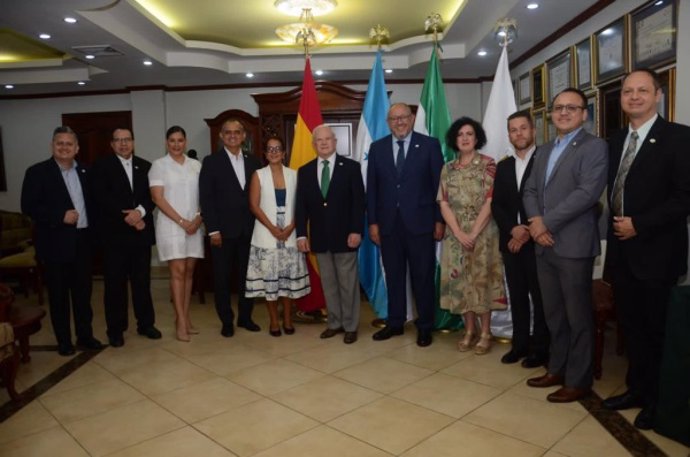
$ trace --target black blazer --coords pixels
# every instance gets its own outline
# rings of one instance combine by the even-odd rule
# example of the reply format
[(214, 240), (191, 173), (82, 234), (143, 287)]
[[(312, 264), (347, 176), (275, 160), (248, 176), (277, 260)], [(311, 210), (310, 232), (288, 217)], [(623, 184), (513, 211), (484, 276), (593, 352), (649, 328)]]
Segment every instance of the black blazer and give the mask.
[[(627, 262), (631, 272), (639, 279), (660, 279), (675, 280), (687, 271), (688, 241), (686, 219), (690, 210), (690, 154), (687, 149), (690, 144), (690, 127), (669, 122), (658, 116), (637, 153), (627, 176), (624, 189), (624, 215), (631, 217), (637, 236), (625, 241), (618, 241), (609, 225), (606, 262), (615, 267), (619, 262)], [(609, 202), (623, 152), (623, 148), (628, 132), (627, 127), (609, 139), (609, 155), (608, 196)]]
[[(519, 212), (521, 224), (527, 225), (527, 218), (522, 200), (524, 185), (531, 172), (534, 161), (537, 151), (535, 150), (528, 163), (521, 181), (520, 189), (518, 190), (517, 182), (515, 172), (515, 166), (516, 160), (513, 156), (509, 156), (498, 162), (496, 170), (491, 208), (493, 217), (499, 229), (499, 247), (502, 252), (509, 252), (507, 245), (512, 237), (511, 230), (518, 225), (518, 214)], [(531, 239), (528, 243), (532, 243)]]
[(246, 183), (245, 188), (241, 187), (225, 149), (221, 149), (203, 159), (199, 180), (200, 203), (203, 218), (207, 233), (220, 231), (223, 238), (235, 238), (241, 236), (251, 236), (255, 219), (249, 209), (248, 194), (252, 174), (262, 166), (258, 159), (251, 155), (243, 153)]
[(341, 156), (336, 156), (334, 169), (326, 198), (323, 197), (318, 183), (317, 170), (318, 158), (307, 163), (298, 170), (298, 180), (295, 211), (296, 234), (298, 238), (307, 236), (307, 225), (309, 225), (310, 245), (313, 252), (345, 252), (357, 250), (347, 247), (347, 238), (350, 233), (362, 234), (364, 227), (364, 186), (359, 163)]
[[(151, 167), (150, 162), (135, 155), (132, 156), (132, 174), (133, 190), (130, 184), (127, 175), (121, 162), (116, 154), (112, 153), (97, 160), (93, 165), (91, 177), (93, 183), (94, 199), (98, 213), (98, 219), (94, 220), (101, 241), (108, 244), (149, 246), (154, 244), (155, 236), (153, 218), (154, 205), (152, 201), (149, 186), (148, 173)], [(123, 210), (137, 208), (140, 204), (146, 211), (144, 219), (146, 226), (144, 230), (139, 231), (125, 222)]]
[[(27, 168), (23, 182), (21, 196), (21, 206), (22, 212), (32, 218), (35, 226), (35, 238), (37, 258), (44, 262), (55, 262), (59, 263), (70, 262), (76, 260), (77, 232), (76, 225), (64, 224), (63, 219), (66, 211), (75, 209), (61, 173), (60, 167), (52, 157)], [(85, 202), (88, 222), (91, 224), (93, 209), (89, 172), (83, 167), (78, 165), (77, 169)]]

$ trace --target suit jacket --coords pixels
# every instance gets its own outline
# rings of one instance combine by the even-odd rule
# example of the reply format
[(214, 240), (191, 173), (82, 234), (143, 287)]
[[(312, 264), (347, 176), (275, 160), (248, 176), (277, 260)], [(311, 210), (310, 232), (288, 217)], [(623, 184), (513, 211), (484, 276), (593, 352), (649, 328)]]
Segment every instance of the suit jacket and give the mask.
[(357, 250), (347, 247), (347, 238), (350, 233), (362, 234), (364, 226), (364, 187), (359, 163), (337, 155), (327, 195), (323, 197), (318, 182), (317, 170), (318, 158), (307, 163), (298, 170), (297, 199), (295, 213), (296, 231), (297, 237), (307, 236), (307, 224), (309, 224), (310, 245), (313, 252), (345, 252)]
[[(64, 224), (63, 219), (66, 211), (75, 209), (63, 178), (60, 167), (52, 157), (27, 168), (23, 182), (21, 196), (21, 206), (22, 212), (32, 218), (35, 226), (35, 237), (37, 258), (44, 262), (64, 263), (76, 260), (77, 233), (76, 225)], [(90, 185), (89, 172), (83, 167), (78, 165), (77, 170), (84, 198), (88, 220), (90, 225), (93, 211), (92, 194)]]
[(381, 235), (387, 235), (400, 228), (395, 226), (396, 212), (399, 209), (405, 228), (414, 234), (432, 233), (436, 222), (443, 222), (439, 208), (436, 202), (443, 160), (440, 145), (437, 139), (412, 131), (412, 135), (401, 176), (398, 177), (394, 159), (392, 134), (372, 143), (369, 152), (367, 174), (367, 215), (369, 224), (378, 224)]
[[(690, 210), (690, 154), (688, 150), (690, 143), (690, 127), (669, 122), (658, 116), (637, 153), (626, 178), (624, 190), (624, 214), (631, 217), (637, 236), (625, 241), (618, 240), (609, 228), (606, 262), (612, 267), (624, 258), (633, 274), (640, 279), (676, 279), (686, 272), (688, 252), (687, 217)], [(628, 132), (627, 127), (611, 137), (609, 142), (610, 160), (608, 179), (608, 194), (609, 202), (623, 152), (624, 143)]]
[[(132, 185), (131, 187), (124, 167), (116, 154), (112, 153), (97, 160), (94, 164), (92, 170), (92, 176), (95, 204), (97, 205), (98, 217), (95, 221), (101, 241), (110, 245), (136, 245), (149, 246), (154, 244), (155, 237), (153, 217), (154, 205), (152, 201), (149, 186), (148, 173), (151, 167), (150, 162), (135, 155), (132, 156)], [(144, 220), (146, 226), (141, 232), (125, 222), (123, 210), (136, 208), (140, 205), (145, 209), (146, 213)]]
[(225, 149), (221, 148), (220, 150), (204, 158), (199, 178), (200, 205), (207, 233), (220, 231), (223, 238), (235, 238), (241, 236), (251, 237), (254, 223), (254, 218), (249, 209), (248, 193), (252, 174), (261, 167), (259, 160), (251, 155), (243, 153), (245, 171), (246, 185), (244, 189), (241, 187)]
[[(526, 183), (523, 194), (523, 203), (527, 217), (543, 216), (544, 223), (553, 236), (555, 242), (553, 249), (557, 255), (567, 258), (583, 258), (597, 256), (600, 251), (600, 240), (598, 226), (599, 209), (598, 202), (606, 184), (608, 161), (606, 142), (581, 129), (565, 148), (555, 165), (547, 183), (545, 183), (546, 167), (556, 140), (552, 141), (540, 148), (540, 153), (535, 159), (531, 173)], [(535, 250), (537, 254), (541, 254), (544, 248), (536, 243)]]
[[(506, 244), (512, 239), (511, 230), (519, 224), (528, 225), (527, 218), (522, 200), (525, 184), (530, 175), (538, 151), (535, 150), (529, 161), (522, 177), (520, 189), (516, 180), (515, 167), (516, 161), (515, 157), (509, 156), (498, 162), (494, 181), (493, 194), (491, 208), (493, 217), (499, 229), (499, 247), (502, 252), (510, 252)], [(521, 222), (517, 222), (519, 213)], [(528, 243), (532, 243), (531, 239)]]

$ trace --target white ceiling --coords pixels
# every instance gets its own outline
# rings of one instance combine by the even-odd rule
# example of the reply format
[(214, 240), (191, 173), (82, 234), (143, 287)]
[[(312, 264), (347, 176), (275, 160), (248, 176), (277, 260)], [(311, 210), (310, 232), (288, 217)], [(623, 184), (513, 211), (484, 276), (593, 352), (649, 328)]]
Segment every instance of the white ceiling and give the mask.
[[(294, 47), (239, 48), (220, 43), (185, 40), (172, 28), (165, 26), (134, 0), (2, 0), (0, 18), (0, 30), (10, 31), (38, 41), (38, 33), (50, 33), (52, 38), (43, 43), (66, 54), (69, 58), (27, 62), (0, 62), (0, 98), (27, 95), (122, 90), (134, 87), (160, 87), (179, 88), (193, 86), (278, 83), (299, 84), (305, 63), (302, 51)], [(457, 0), (460, 12), (455, 18), (443, 18), (448, 22), (441, 43), (443, 51), (442, 73), (445, 79), (473, 79), (492, 76), (501, 50), (493, 37), (493, 28), (497, 20), (508, 17), (518, 21), (518, 39), (510, 47), (509, 59), (513, 61), (594, 4), (603, 0), (536, 0), (541, 6), (535, 10), (527, 10), (527, 0), (468, 0), (463, 7), (462, 0)], [(385, 76), (387, 80), (423, 80), (431, 50), (431, 39), (423, 30), (424, 19), (434, 11), (426, 11), (424, 0), (397, 0), (400, 11), (418, 10), (419, 34), (389, 44), (384, 50), (384, 66), (395, 71)], [(318, 47), (312, 53), (312, 68), (325, 70), (325, 75), (316, 78), (343, 81), (367, 81), (376, 47), (365, 45)], [(124, 55), (86, 60), (74, 47), (108, 44)], [(227, 0), (227, 26), (230, 31), (238, 11), (256, 9), (256, 1), (273, 4), (273, 0)], [(219, 10), (204, 7), (210, 0), (189, 0), (199, 15), (219, 15)], [(373, 13), (378, 0), (339, 0), (340, 5), (353, 4)], [(274, 39), (272, 30), (281, 23), (266, 26), (266, 38)], [(64, 16), (74, 16), (79, 22), (71, 25), (63, 21)], [(363, 36), (374, 25), (363, 19)], [(480, 48), (489, 51), (486, 57), (476, 56)], [(148, 58), (154, 62), (150, 67), (143, 66), (142, 61)], [(249, 70), (256, 75), (251, 80), (244, 75)], [(14, 84), (14, 89), (5, 89), (4, 84)], [(0, 54), (7, 51), (0, 41)], [(85, 86), (78, 86), (77, 81), (86, 81)]]

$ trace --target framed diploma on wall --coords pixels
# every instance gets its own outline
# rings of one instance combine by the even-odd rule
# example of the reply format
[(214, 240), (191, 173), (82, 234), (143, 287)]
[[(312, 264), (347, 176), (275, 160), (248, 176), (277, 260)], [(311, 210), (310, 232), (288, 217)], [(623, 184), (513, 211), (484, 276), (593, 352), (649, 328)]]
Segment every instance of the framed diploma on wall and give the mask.
[(531, 96), (530, 73), (531, 72), (527, 72), (519, 77), (519, 84), (518, 82), (519, 90), (519, 105), (523, 105), (531, 102), (532, 97)]
[(644, 67), (657, 68), (676, 60), (677, 18), (677, 5), (675, 1), (653, 1), (630, 13), (630, 19), (632, 70)]
[(546, 97), (549, 102), (560, 92), (565, 89), (572, 86), (572, 51), (569, 49), (562, 52), (546, 62), (548, 87)]
[(545, 64), (542, 64), (531, 70), (532, 94), (533, 108), (539, 108), (545, 106)]
[(574, 53), (575, 61), (575, 73), (576, 87), (584, 92), (592, 88), (592, 79), (593, 75), (592, 71), (591, 46), (591, 37), (588, 38), (576, 44)]
[(594, 44), (596, 69), (595, 70), (595, 81), (597, 85), (623, 75), (626, 71), (627, 65), (626, 38), (625, 17), (622, 17), (600, 30), (594, 34)]

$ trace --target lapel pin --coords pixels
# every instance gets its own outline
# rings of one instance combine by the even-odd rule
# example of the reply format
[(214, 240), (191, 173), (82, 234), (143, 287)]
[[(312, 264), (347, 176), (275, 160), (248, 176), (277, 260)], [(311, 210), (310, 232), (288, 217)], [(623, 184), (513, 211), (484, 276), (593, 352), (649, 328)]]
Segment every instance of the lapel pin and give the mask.
[(654, 138), (652, 138), (648, 141), (653, 144), (657, 142), (656, 141)]
[(419, 144), (415, 144), (415, 148), (419, 148)]
[(343, 166), (343, 163), (341, 162), (337, 164), (340, 166)]

